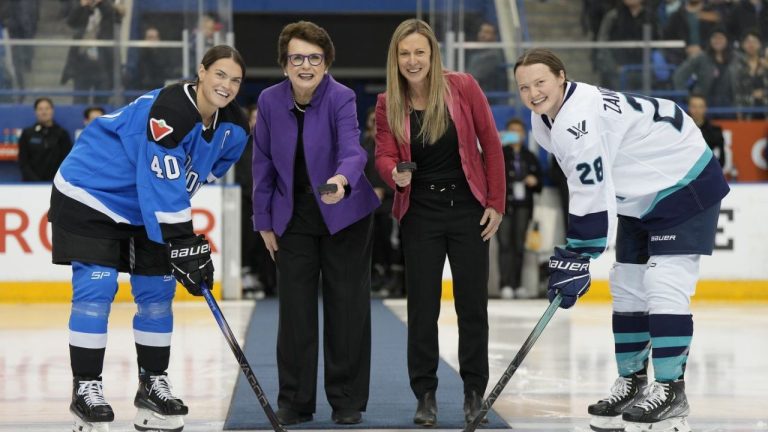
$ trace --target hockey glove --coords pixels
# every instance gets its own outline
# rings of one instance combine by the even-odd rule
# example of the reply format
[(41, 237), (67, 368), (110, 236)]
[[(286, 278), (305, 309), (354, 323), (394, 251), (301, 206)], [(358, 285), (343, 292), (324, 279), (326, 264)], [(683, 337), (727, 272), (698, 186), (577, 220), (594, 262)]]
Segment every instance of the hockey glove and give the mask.
[(554, 255), (550, 257), (548, 266), (550, 274), (548, 288), (548, 298), (551, 303), (554, 299), (558, 292), (562, 293), (562, 301), (559, 307), (567, 309), (573, 306), (579, 297), (583, 296), (589, 289), (591, 282), (591, 277), (589, 271), (589, 259), (579, 254), (556, 247)]
[(198, 235), (196, 236), (170, 240), (167, 245), (172, 273), (176, 280), (180, 283), (193, 295), (198, 296), (202, 296), (201, 285), (204, 281), (208, 288), (212, 290), (214, 269), (211, 259), (211, 255), (210, 246), (204, 235)]

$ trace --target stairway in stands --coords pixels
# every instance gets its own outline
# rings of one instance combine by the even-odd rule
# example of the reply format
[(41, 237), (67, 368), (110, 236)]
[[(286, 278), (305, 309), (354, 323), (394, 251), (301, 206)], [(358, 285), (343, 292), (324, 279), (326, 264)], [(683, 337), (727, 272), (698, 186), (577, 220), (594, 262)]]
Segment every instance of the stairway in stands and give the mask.
[[(72, 81), (64, 85), (60, 84), (61, 75), (65, 64), (69, 47), (51, 46), (36, 46), (34, 50), (31, 70), (25, 77), (25, 88), (35, 90), (72, 90)], [(44, 0), (41, 4), (37, 33), (34, 39), (71, 39), (73, 32), (66, 24), (66, 15), (62, 16), (62, 9), (67, 2)], [(52, 98), (55, 104), (72, 104), (72, 96), (56, 96)], [(36, 96), (25, 100), (34, 99)]]
[[(539, 47), (547, 48), (547, 41), (590, 41), (590, 35), (583, 33), (580, 21), (582, 9), (582, 2), (577, 0), (525, 0), (524, 3), (528, 32), (531, 41)], [(593, 71), (590, 55), (590, 50), (582, 49), (554, 49), (555, 53), (564, 61), (569, 79), (591, 83), (597, 83), (597, 76)]]

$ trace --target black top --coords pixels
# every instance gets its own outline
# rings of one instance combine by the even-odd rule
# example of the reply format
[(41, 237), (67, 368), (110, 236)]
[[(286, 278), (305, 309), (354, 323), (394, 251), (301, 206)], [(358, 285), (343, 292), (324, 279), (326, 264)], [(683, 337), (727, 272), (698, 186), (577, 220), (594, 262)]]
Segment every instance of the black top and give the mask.
[(308, 174), (303, 145), (303, 134), (304, 112), (301, 110), (305, 110), (310, 104), (305, 105), (296, 103), (300, 110), (294, 107), (292, 111), (296, 117), (298, 128), (296, 151), (294, 167), (294, 195), (301, 194), (311, 193), (311, 183)]
[(424, 111), (413, 110), (410, 116), (411, 141), (411, 159), (417, 164), (418, 168), (413, 174), (412, 183), (440, 183), (465, 180), (458, 148), (458, 137), (454, 122), (449, 118), (448, 130), (433, 144), (426, 143), (420, 135), (420, 132)]
[(38, 123), (28, 128), (24, 129), (19, 140), (19, 152), (18, 161), (22, 176), (22, 181), (28, 182), (39, 181), (52, 181), (59, 167), (72, 148), (72, 144), (68, 132), (55, 123), (50, 127), (46, 127)]

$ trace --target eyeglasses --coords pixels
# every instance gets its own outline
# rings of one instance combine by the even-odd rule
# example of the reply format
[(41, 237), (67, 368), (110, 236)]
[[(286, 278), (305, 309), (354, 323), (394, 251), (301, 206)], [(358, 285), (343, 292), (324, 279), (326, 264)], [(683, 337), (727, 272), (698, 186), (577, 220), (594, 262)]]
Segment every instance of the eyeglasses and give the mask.
[(304, 55), (300, 54), (291, 54), (287, 55), (288, 60), (292, 65), (297, 67), (303, 65), (306, 58), (311, 66), (318, 66), (322, 63), (324, 59), (324, 55), (315, 53), (315, 54)]

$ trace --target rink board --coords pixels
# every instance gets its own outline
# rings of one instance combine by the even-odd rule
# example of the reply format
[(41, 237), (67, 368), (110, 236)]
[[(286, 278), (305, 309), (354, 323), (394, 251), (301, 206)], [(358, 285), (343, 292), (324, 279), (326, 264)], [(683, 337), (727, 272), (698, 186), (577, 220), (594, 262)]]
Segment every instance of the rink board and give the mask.
[[(50, 194), (50, 185), (0, 185), (0, 302), (47, 302), (68, 301), (71, 296), (70, 280), (71, 272), (69, 267), (52, 265), (50, 261), (50, 227), (46, 216)], [(700, 281), (695, 299), (738, 300), (768, 300), (768, 266), (763, 262), (768, 253), (768, 224), (763, 223), (768, 210), (768, 184), (733, 184), (731, 192), (723, 201), (716, 240), (716, 249), (713, 255), (702, 257)], [(217, 269), (221, 268), (222, 228), (222, 195), (218, 186), (205, 186), (193, 198), (193, 221), (197, 230), (206, 234), (212, 243), (214, 251), (212, 258)], [(592, 264), (593, 286), (586, 300), (605, 300), (609, 298), (607, 283), (609, 269), (615, 259), (611, 248)], [(443, 299), (452, 299), (452, 286), (450, 269), (446, 262), (443, 278)], [(118, 300), (130, 300), (129, 292), (124, 286), (128, 277), (121, 275)], [(191, 298), (180, 288), (178, 298)]]

